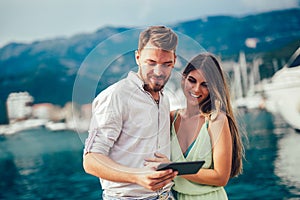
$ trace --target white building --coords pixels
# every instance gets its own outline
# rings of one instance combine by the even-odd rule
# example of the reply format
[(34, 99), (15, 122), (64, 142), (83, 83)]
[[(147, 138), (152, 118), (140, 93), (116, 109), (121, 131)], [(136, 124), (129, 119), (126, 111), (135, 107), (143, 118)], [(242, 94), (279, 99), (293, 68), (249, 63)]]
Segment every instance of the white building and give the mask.
[(34, 100), (34, 98), (27, 92), (19, 92), (15, 93), (11, 93), (8, 97), (6, 102), (8, 118), (9, 119), (9, 123), (12, 123), (21, 120), (27, 119), (31, 117), (32, 113), (32, 104)]

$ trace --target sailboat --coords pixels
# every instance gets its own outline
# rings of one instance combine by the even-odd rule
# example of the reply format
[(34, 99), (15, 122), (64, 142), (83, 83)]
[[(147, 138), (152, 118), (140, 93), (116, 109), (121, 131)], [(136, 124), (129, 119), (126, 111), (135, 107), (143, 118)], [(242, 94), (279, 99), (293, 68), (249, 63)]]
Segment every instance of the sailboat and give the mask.
[(233, 87), (232, 91), (232, 95), (234, 100), (233, 106), (239, 109), (251, 110), (254, 109), (262, 109), (263, 105), (262, 106), (263, 101), (261, 93), (257, 91), (259, 86), (257, 83), (260, 79), (259, 75), (258, 68), (262, 61), (261, 58), (256, 58), (254, 59), (252, 64), (252, 68), (249, 75), (248, 76), (247, 67), (245, 53), (241, 51), (239, 57), (239, 62), (234, 64), (233, 70), (234, 78), (233, 76), (233, 81), (231, 84)]
[(293, 128), (300, 131), (300, 46), (295, 52), (287, 63), (284, 67), (276, 72), (271, 79), (271, 81), (263, 85), (263, 91), (266, 97), (265, 106), (266, 109), (271, 112), (280, 114), (287, 123)]

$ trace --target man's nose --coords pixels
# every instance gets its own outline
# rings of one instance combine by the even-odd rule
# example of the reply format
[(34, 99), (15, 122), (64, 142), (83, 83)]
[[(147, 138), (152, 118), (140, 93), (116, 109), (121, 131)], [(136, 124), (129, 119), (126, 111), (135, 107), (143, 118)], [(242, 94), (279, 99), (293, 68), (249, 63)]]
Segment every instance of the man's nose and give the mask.
[(154, 68), (153, 71), (155, 75), (159, 76), (163, 74), (162, 64), (161, 66), (161, 64), (157, 64)]

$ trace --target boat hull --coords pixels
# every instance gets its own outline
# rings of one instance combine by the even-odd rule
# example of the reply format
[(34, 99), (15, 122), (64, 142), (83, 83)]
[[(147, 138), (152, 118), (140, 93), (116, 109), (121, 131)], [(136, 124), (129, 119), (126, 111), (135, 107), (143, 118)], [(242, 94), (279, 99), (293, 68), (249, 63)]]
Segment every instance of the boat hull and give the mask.
[(273, 78), (271, 83), (266, 84), (264, 87), (264, 91), (267, 99), (265, 104), (266, 109), (271, 112), (276, 114), (280, 114), (289, 125), (295, 129), (300, 130), (300, 66), (292, 68), (285, 68), (277, 72)]

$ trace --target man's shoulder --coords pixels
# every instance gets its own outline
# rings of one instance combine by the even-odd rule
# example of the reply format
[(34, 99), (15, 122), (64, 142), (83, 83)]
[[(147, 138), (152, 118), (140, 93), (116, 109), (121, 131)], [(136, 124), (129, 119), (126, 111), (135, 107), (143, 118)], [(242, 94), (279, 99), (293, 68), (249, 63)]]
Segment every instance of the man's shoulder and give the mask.
[(124, 78), (120, 80), (109, 86), (105, 89), (100, 92), (97, 96), (96, 98), (99, 98), (107, 96), (117, 96), (124, 97), (124, 94), (128, 92), (132, 92), (137, 86), (135, 85), (133, 81), (127, 78)]

